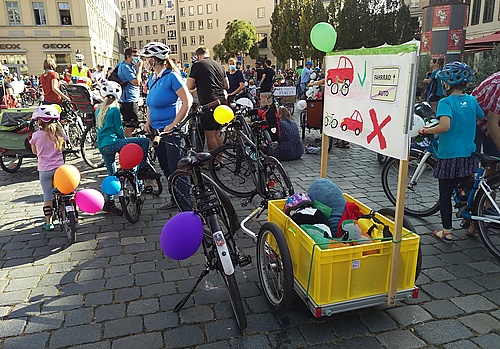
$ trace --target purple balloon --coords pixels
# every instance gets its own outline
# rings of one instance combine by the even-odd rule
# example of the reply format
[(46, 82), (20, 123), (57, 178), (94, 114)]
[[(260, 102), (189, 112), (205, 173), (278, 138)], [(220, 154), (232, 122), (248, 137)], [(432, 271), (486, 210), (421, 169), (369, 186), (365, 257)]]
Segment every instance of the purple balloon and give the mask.
[(160, 246), (165, 255), (172, 259), (179, 260), (187, 259), (197, 251), (201, 244), (203, 236), (203, 225), (200, 217), (196, 214), (192, 212), (182, 212), (170, 218), (164, 226), (161, 233), (160, 240)]

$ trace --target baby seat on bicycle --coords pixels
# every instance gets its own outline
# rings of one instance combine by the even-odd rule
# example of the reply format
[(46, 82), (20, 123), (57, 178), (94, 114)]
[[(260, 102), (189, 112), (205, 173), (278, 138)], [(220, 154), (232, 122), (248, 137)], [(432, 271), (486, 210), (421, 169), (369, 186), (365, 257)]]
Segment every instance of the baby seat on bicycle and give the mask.
[(91, 93), (90, 89), (85, 85), (79, 84), (65, 84), (66, 92), (70, 98), (71, 102), (78, 111), (84, 114), (88, 117), (92, 116), (94, 119), (94, 102)]

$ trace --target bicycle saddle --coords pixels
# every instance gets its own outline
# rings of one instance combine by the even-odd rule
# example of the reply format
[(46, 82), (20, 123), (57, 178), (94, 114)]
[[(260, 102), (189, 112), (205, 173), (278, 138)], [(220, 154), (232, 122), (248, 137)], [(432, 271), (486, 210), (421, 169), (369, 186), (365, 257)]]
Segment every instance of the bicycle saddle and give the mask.
[(200, 166), (208, 162), (212, 157), (213, 156), (209, 153), (201, 152), (202, 153), (197, 153), (191, 150), (190, 150), (186, 156), (180, 159), (177, 165), (179, 169), (185, 170), (189, 170), (197, 166)]
[(479, 158), (482, 165), (482, 166), (487, 167), (493, 166), (500, 162), (500, 158), (484, 154), (475, 152), (473, 154)]

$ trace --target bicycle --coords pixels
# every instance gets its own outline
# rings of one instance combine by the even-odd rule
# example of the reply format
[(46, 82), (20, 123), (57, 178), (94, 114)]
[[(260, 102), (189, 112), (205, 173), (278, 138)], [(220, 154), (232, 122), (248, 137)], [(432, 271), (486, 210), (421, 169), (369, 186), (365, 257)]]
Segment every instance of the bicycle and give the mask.
[(65, 234), (70, 244), (76, 242), (76, 237), (77, 233), (76, 228), (78, 217), (78, 212), (75, 201), (75, 193), (63, 194), (55, 187), (52, 191), (54, 195), (53, 202), (53, 211), (54, 219), (58, 221), (61, 229)]
[(219, 104), (217, 100), (207, 105), (198, 107), (195, 111), (189, 114), (186, 119), (167, 133), (160, 133), (156, 139), (158, 143), (163, 135), (179, 133), (187, 143), (187, 153), (178, 163), (178, 169), (168, 178), (170, 194), (180, 211), (192, 211), (199, 215), (206, 227), (202, 241), (202, 246), (206, 261), (204, 268), (193, 286), (186, 296), (175, 306), (174, 311), (179, 311), (189, 299), (200, 282), (212, 269), (221, 274), (229, 293), (230, 302), (239, 328), (243, 329), (247, 327), (247, 321), (235, 274), (235, 266), (243, 267), (251, 263), (251, 256), (242, 254), (238, 249), (234, 237), (235, 233), (238, 228), (236, 213), (228, 197), (211, 179), (202, 172), (202, 167), (208, 163), (212, 156), (208, 153), (196, 152), (191, 141), (196, 131), (192, 129), (187, 133), (182, 132), (182, 127), (194, 118)]
[(61, 105), (62, 110), (61, 115), (61, 124), (63, 125), (63, 129), (67, 137), (66, 144), (66, 148), (76, 154), (78, 153), (80, 144), (83, 136), (84, 130), (84, 124), (80, 113), (76, 111), (70, 101), (63, 101)]
[(98, 148), (97, 135), (96, 122), (94, 114), (85, 114), (83, 121), (85, 128), (80, 143), (80, 151), (85, 162), (92, 168), (96, 169), (104, 166), (104, 162)]

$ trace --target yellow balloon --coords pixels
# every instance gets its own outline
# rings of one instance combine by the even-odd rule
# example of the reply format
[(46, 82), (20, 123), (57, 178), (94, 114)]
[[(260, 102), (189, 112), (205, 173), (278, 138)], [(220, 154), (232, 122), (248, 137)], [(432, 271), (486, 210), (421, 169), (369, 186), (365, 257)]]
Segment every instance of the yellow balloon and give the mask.
[(215, 109), (213, 114), (215, 119), (220, 125), (228, 123), (233, 120), (234, 116), (234, 113), (232, 109), (228, 106), (224, 105), (221, 105), (216, 108)]
[(52, 104), (52, 106), (54, 106), (60, 115), (61, 111), (62, 113), (62, 108), (57, 104)]

